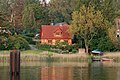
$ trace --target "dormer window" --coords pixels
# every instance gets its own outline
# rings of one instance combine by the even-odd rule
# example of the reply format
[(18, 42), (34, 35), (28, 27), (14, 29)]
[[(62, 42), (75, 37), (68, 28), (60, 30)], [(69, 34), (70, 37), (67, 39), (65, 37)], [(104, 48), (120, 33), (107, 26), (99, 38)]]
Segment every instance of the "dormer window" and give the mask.
[(54, 33), (54, 36), (57, 37), (61, 37), (62, 36), (62, 32), (61, 28), (57, 28)]
[(56, 34), (54, 34), (60, 36), (61, 34), (61, 32), (56, 32)]
[(57, 37), (61, 37), (62, 33), (63, 32), (56, 32), (55, 35)]

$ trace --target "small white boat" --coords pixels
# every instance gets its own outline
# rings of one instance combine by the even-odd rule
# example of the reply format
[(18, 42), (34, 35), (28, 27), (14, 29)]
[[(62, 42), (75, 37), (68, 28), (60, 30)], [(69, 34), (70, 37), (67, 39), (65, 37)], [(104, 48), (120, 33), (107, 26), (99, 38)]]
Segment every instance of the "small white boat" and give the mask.
[(113, 59), (106, 58), (102, 58), (102, 61), (113, 61)]

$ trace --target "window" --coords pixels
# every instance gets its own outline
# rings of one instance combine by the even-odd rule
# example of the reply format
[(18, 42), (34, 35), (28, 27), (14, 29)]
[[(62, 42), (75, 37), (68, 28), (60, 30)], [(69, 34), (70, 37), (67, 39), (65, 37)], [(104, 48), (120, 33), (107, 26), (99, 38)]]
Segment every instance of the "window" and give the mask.
[(57, 37), (61, 37), (62, 33), (63, 32), (56, 32), (55, 35)]
[(64, 40), (64, 42), (68, 43), (68, 40)]
[(60, 33), (56, 33), (56, 35), (60, 35)]
[(61, 35), (61, 32), (56, 32), (56, 35), (59, 35), (57, 36)]
[(53, 40), (48, 40), (48, 44), (49, 42), (51, 45), (52, 41)]

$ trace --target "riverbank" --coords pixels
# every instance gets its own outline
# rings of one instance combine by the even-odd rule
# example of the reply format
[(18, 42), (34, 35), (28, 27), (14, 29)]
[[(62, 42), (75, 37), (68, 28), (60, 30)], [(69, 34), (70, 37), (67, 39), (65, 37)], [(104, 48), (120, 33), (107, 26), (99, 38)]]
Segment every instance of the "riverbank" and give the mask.
[[(21, 51), (21, 61), (27, 62), (32, 61), (47, 61), (62, 62), (69, 62), (67, 61), (76, 62), (88, 62), (90, 60), (90, 56), (85, 53), (81, 53), (71, 54), (60, 54), (46, 51), (34, 50), (29, 50), (27, 51)], [(104, 57), (114, 59), (114, 61), (119, 62), (120, 62), (120, 52), (107, 52), (101, 57)], [(0, 51), (0, 62), (9, 62), (9, 55), (10, 51)]]

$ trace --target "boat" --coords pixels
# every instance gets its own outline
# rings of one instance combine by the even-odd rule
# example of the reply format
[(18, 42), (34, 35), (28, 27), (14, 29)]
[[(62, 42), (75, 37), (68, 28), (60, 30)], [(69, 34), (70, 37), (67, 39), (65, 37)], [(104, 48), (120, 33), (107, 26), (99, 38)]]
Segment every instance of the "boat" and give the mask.
[(95, 49), (97, 50), (93, 50), (91, 54), (95, 55), (99, 55), (99, 56), (103, 55), (103, 52), (101, 50)]
[(102, 57), (102, 61), (113, 61), (115, 59), (103, 58)]
[(94, 58), (96, 57), (92, 58), (93, 63), (95, 61), (105, 62), (106, 61), (110, 62), (114, 61), (114, 59), (104, 58)]

